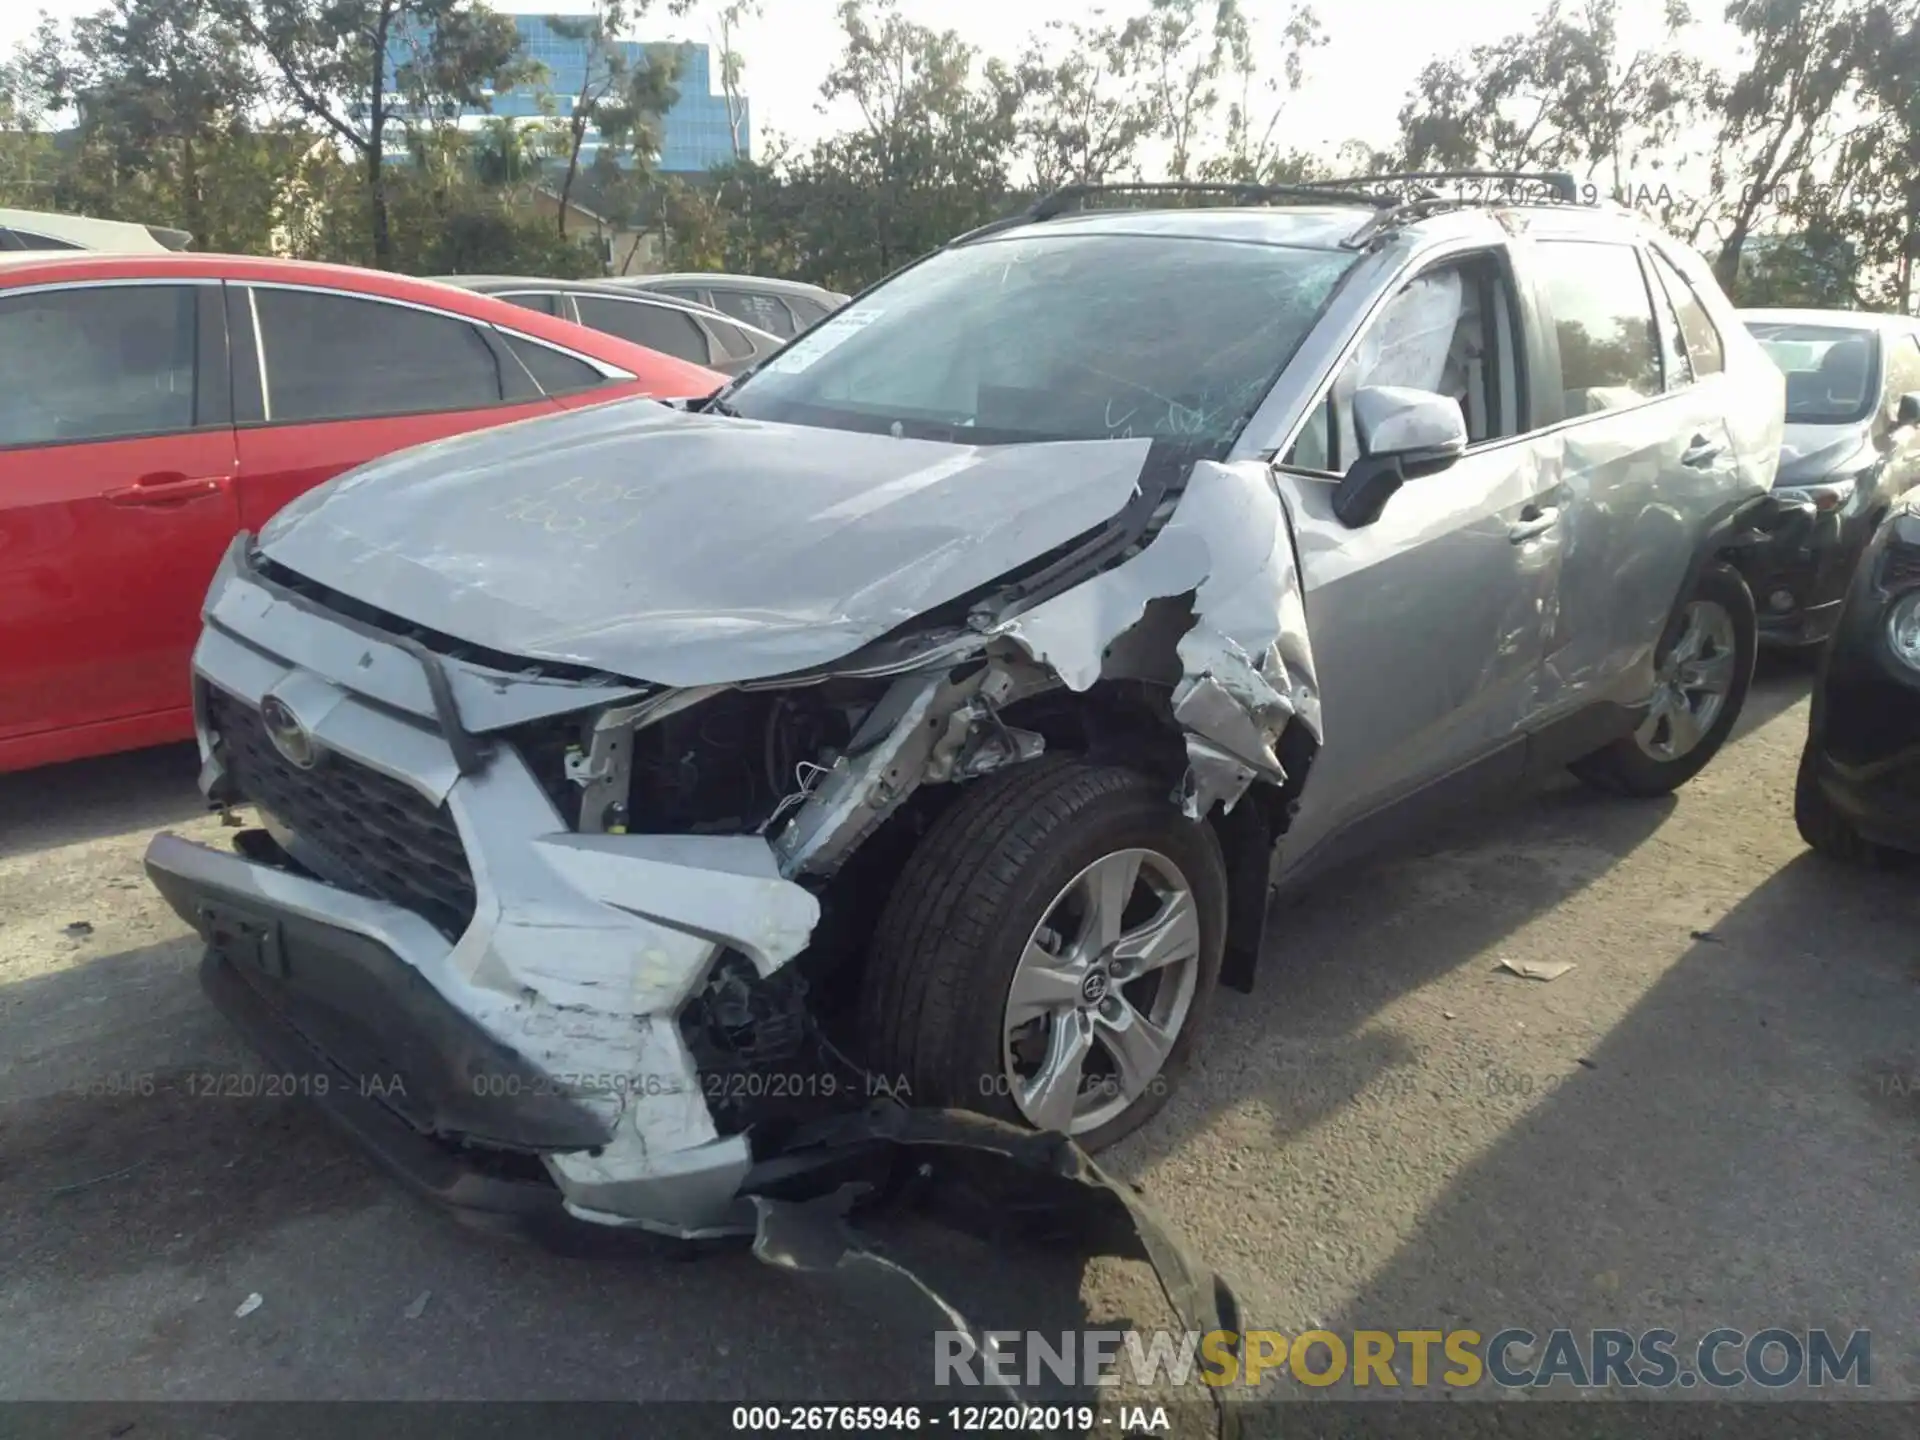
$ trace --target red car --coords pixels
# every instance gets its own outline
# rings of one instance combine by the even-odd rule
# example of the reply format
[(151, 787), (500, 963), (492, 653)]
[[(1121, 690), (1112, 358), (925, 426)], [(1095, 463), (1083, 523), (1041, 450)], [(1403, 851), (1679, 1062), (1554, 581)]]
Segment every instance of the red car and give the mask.
[(288, 500), (335, 475), (385, 453), (466, 431), (623, 396), (685, 397), (710, 393), (724, 377), (614, 337), (451, 286), (347, 267), (217, 255), (39, 253), (0, 256), (0, 772), (191, 737), (188, 668), (205, 588), (234, 533), (258, 528)]

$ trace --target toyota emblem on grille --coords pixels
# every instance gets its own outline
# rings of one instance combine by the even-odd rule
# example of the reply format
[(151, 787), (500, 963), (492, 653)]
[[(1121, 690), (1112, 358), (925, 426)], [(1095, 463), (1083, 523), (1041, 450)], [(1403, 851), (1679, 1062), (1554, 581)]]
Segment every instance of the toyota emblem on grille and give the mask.
[(310, 733), (283, 700), (269, 695), (261, 704), (261, 718), (268, 737), (279, 754), (294, 766), (304, 770), (314, 768), (319, 758), (319, 753)]

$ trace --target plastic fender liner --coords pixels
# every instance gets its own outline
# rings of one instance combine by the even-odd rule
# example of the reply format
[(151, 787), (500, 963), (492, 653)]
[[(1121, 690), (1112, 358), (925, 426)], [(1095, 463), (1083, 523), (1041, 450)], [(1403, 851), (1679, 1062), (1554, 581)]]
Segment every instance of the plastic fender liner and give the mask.
[[(886, 1162), (885, 1181), (874, 1193), (911, 1201), (945, 1224), (996, 1243), (1022, 1240), (1090, 1256), (1109, 1255), (1149, 1262), (1184, 1331), (1204, 1334), (1223, 1330), (1237, 1339), (1242, 1330), (1239, 1302), (1224, 1279), (1197, 1260), (1131, 1184), (1107, 1174), (1082, 1148), (1064, 1134), (1036, 1132), (968, 1111), (907, 1107), (883, 1101), (861, 1112), (830, 1117), (796, 1132), (764, 1168), (768, 1181), (791, 1194), (796, 1167), (811, 1159), (823, 1170), (866, 1152)], [(828, 1277), (856, 1304), (918, 1328), (962, 1330), (986, 1353), (980, 1332), (921, 1278), (865, 1241), (848, 1217), (871, 1187), (856, 1181), (809, 1200), (754, 1194), (755, 1174), (742, 1185), (758, 1211), (755, 1257), (789, 1273)], [(1239, 1418), (1218, 1386), (1211, 1391), (1222, 1440), (1239, 1436)]]

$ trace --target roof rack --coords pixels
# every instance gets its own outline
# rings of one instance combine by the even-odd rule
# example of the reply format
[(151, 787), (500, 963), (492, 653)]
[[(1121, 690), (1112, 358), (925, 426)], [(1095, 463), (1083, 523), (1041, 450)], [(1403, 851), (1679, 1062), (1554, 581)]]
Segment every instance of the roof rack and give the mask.
[[(1414, 201), (1451, 199), (1463, 204), (1479, 202), (1493, 204), (1544, 198), (1552, 202), (1573, 205), (1583, 204), (1577, 177), (1565, 171), (1456, 170), (1388, 173), (1301, 182), (1299, 188), (1335, 187), (1345, 189), (1360, 186), (1411, 186), (1425, 192), (1408, 198)], [(1489, 186), (1489, 193), (1469, 196), (1444, 194), (1432, 188), (1432, 182), (1478, 182)], [(1546, 192), (1544, 196), (1532, 192), (1523, 196), (1512, 193), (1524, 186), (1538, 187)]]
[[(1215, 194), (1248, 204), (1342, 204), (1366, 206), (1375, 213), (1341, 244), (1357, 248), (1390, 229), (1434, 213), (1473, 206), (1524, 203), (1584, 204), (1576, 177), (1568, 172), (1481, 170), (1401, 172), (1276, 184), (1241, 182), (1130, 182), (1069, 184), (1041, 197), (1021, 210), (968, 231), (948, 243), (956, 246), (1023, 224), (1046, 221), (1080, 207), (1087, 199), (1107, 195)], [(1488, 187), (1487, 194), (1447, 194), (1433, 188), (1434, 182), (1474, 182)], [(1532, 193), (1519, 194), (1520, 187), (1535, 187)], [(1397, 193), (1409, 187), (1419, 193)]]
[(1040, 197), (1022, 209), (957, 236), (950, 244), (957, 245), (1023, 224), (1046, 221), (1080, 207), (1085, 200), (1105, 195), (1152, 195), (1205, 194), (1220, 195), (1242, 203), (1357, 204), (1379, 211), (1398, 205), (1397, 197), (1373, 191), (1343, 189), (1331, 184), (1264, 184), (1248, 182), (1090, 182), (1070, 184)]
[(1114, 194), (1222, 194), (1246, 203), (1271, 203), (1275, 202), (1363, 204), (1375, 209), (1388, 208), (1398, 201), (1378, 191), (1346, 187), (1345, 182), (1269, 184), (1238, 182), (1181, 182), (1084, 183), (1067, 185), (1035, 201), (1023, 218), (1032, 221), (1054, 218), (1088, 198)]

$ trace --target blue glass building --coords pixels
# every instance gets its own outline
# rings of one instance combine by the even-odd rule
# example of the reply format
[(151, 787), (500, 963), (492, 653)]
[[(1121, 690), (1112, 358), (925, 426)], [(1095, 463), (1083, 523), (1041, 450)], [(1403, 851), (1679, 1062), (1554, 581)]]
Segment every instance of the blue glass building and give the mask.
[[(664, 117), (662, 146), (657, 168), (665, 172), (700, 172), (735, 157), (736, 151), (726, 98), (716, 91), (707, 45), (682, 44), (675, 84), (680, 97)], [(566, 119), (586, 77), (590, 42), (558, 34), (545, 14), (509, 14), (520, 35), (524, 55), (546, 67), (545, 79), (493, 95), (490, 112), (472, 110), (462, 117), (476, 124), (484, 114), (520, 119), (539, 117), (543, 93), (550, 96), (556, 116)], [(647, 67), (649, 46), (641, 42), (621, 41), (617, 45), (630, 71)], [(738, 154), (749, 155), (750, 121), (747, 100), (741, 96)], [(389, 46), (389, 75), (394, 73), (412, 48), (399, 37)], [(598, 137), (590, 132), (583, 147), (582, 161), (591, 161)]]

